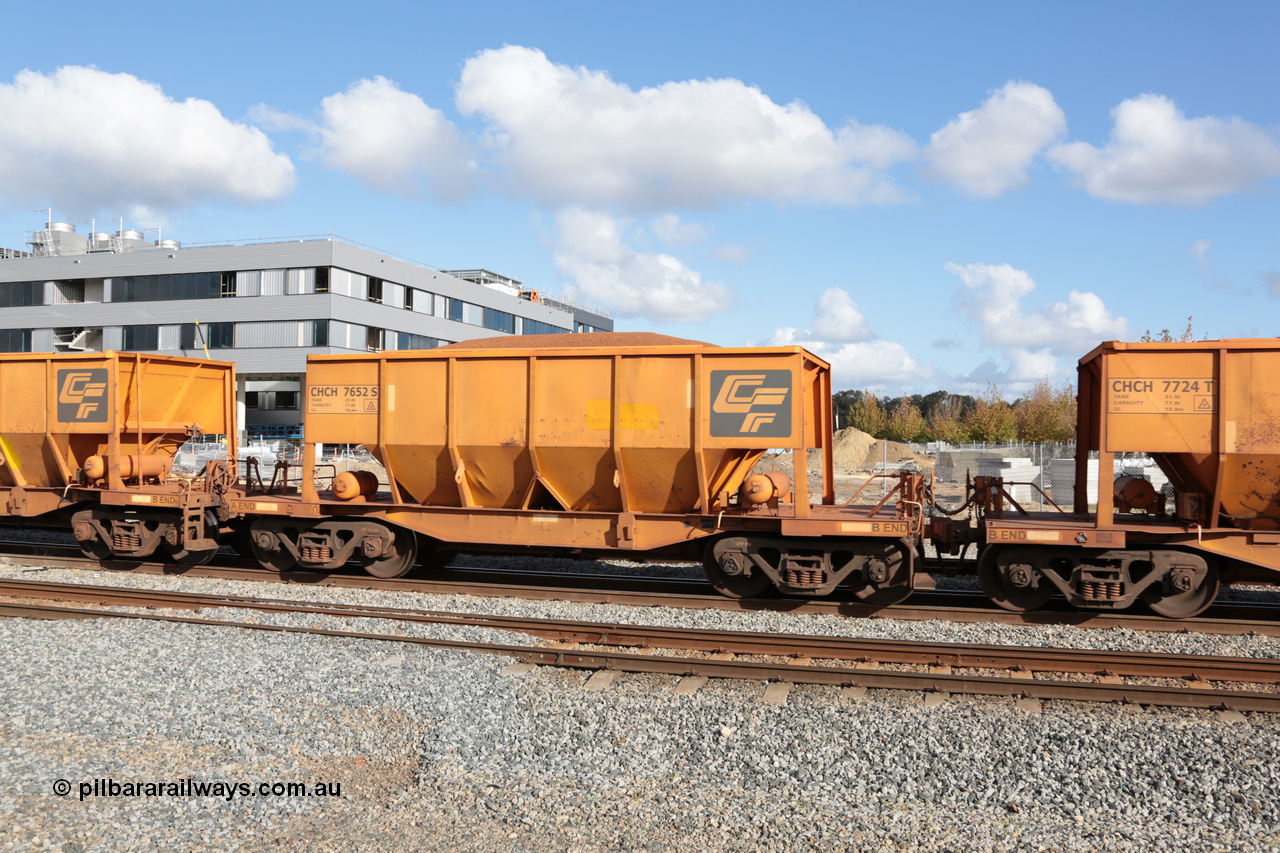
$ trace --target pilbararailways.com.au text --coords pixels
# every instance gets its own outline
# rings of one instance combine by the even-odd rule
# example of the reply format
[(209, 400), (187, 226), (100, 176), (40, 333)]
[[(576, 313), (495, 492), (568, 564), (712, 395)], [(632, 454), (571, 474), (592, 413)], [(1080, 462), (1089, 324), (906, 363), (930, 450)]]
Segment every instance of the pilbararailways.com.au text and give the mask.
[(81, 801), (91, 797), (169, 797), (176, 798), (211, 797), (222, 798), (229, 802), (238, 797), (342, 797), (342, 786), (340, 782), (318, 782), (311, 784), (300, 782), (263, 782), (255, 785), (245, 782), (203, 781), (188, 777), (177, 781), (162, 781), (99, 779), (79, 782), (74, 787), (69, 780), (59, 779), (53, 783), (53, 792), (59, 796), (66, 796), (76, 789)]

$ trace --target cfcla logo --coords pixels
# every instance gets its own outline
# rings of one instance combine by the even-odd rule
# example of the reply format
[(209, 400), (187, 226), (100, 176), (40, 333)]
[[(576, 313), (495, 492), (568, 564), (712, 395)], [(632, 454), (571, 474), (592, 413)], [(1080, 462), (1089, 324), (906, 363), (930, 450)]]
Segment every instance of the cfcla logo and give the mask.
[(59, 370), (58, 420), (64, 422), (107, 422), (107, 369), (87, 369), (85, 370)]
[(716, 436), (740, 436), (785, 437), (790, 435), (790, 414), (791, 372), (784, 370), (770, 370), (751, 373), (731, 371), (711, 371), (712, 398), (711, 435)]

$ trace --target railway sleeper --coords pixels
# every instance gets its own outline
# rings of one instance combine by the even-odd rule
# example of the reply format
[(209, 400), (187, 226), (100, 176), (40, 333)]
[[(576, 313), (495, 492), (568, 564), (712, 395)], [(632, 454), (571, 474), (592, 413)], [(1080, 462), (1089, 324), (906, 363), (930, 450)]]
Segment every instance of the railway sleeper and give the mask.
[(1220, 583), (1216, 566), (1204, 555), (1172, 548), (1144, 550), (1095, 550), (1043, 547), (988, 548), (979, 565), (979, 579), (987, 595), (999, 606), (1018, 612), (1041, 607), (1054, 593), (1061, 593), (1070, 605), (1081, 609), (1118, 611), (1128, 609), (1141, 599), (1159, 614), (1182, 619), (1202, 612), (1216, 597)]
[(911, 593), (914, 568), (914, 552), (905, 541), (893, 539), (803, 539), (755, 536), (737, 536), (719, 539), (709, 546), (703, 563), (710, 581), (722, 594), (738, 598), (758, 595), (772, 585), (785, 594), (818, 597), (832, 594), (841, 584), (847, 584), (861, 598), (875, 604), (890, 604), (904, 599)]

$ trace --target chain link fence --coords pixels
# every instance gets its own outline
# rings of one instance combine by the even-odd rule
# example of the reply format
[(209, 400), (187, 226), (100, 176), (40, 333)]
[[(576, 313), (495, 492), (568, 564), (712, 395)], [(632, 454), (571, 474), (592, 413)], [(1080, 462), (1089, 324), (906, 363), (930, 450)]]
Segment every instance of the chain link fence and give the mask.
[[(856, 496), (855, 504), (875, 503), (892, 491), (899, 471), (933, 472), (936, 501), (946, 508), (957, 508), (966, 498), (966, 483), (976, 476), (1002, 477), (1008, 493), (1027, 511), (1056, 511), (1055, 504), (1067, 513), (1073, 510), (1076, 479), (1075, 444), (980, 443), (951, 445), (942, 443), (904, 444), (877, 441), (859, 463), (835, 465), (836, 502), (845, 503)], [(1166, 477), (1151, 458), (1135, 454), (1116, 457), (1111, 479), (1130, 475), (1148, 480), (1167, 499), (1172, 493)], [(820, 452), (811, 451), (807, 460), (810, 501), (820, 501), (822, 482)], [(765, 473), (779, 469), (791, 476), (791, 451), (767, 453), (754, 470)], [(1097, 451), (1090, 452), (1086, 471), (1089, 509), (1096, 507), (1099, 484), (1099, 461)]]

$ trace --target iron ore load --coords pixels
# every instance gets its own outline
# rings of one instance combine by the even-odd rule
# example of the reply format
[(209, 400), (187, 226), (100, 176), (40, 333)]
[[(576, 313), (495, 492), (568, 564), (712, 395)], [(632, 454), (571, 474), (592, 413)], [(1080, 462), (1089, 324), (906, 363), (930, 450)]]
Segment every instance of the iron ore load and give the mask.
[[(1080, 360), (1076, 484), (1072, 502), (1054, 512), (1027, 512), (1012, 498), (1014, 484), (993, 476), (970, 478), (961, 507), (939, 505), (929, 470), (875, 474), (845, 501), (835, 499), (830, 365), (801, 347), (731, 348), (656, 335), (599, 333), (492, 338), (423, 351), (310, 357), (305, 388), (305, 444), (300, 464), (279, 463), (267, 484), (254, 461), (238, 462), (234, 445), (196, 474), (174, 475), (171, 460), (193, 434), (234, 435), (234, 367), (222, 362), (130, 354), (0, 356), (0, 520), (68, 527), (86, 553), (101, 560), (140, 560), (157, 554), (184, 563), (201, 563), (226, 543), (275, 571), (331, 572), (352, 563), (381, 578), (442, 565), (460, 550), (701, 561), (710, 582), (725, 596), (853, 594), (872, 605), (889, 605), (934, 582), (921, 563), (926, 550), (956, 556), (977, 547), (979, 581), (993, 602), (1010, 610), (1030, 610), (1059, 595), (1081, 610), (1122, 610), (1141, 602), (1167, 617), (1190, 617), (1210, 605), (1224, 580), (1276, 580), (1280, 560), (1280, 341), (1267, 339), (1168, 344), (1105, 343)], [(1168, 494), (1139, 477), (1120, 477), (1091, 504), (1086, 484), (1091, 450), (1105, 473), (1119, 454), (1146, 453), (1170, 479)], [(367, 471), (336, 472), (315, 460), (318, 446), (363, 445), (386, 470), (385, 482)]]

